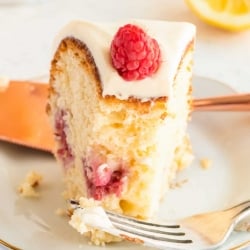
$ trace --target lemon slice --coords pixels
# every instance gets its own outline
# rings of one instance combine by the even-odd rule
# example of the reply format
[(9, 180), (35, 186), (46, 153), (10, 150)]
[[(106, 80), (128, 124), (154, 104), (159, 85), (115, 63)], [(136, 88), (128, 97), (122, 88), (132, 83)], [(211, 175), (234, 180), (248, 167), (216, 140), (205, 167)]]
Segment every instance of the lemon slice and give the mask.
[(206, 22), (217, 27), (218, 27), (233, 31), (238, 31), (248, 29), (250, 28), (250, 0), (186, 0), (187, 3), (191, 10), (199, 17)]

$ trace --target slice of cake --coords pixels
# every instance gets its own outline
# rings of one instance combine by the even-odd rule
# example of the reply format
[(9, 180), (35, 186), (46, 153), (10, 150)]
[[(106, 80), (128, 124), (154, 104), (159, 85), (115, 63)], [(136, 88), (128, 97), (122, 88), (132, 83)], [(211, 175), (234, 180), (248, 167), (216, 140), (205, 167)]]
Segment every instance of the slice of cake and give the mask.
[(192, 61), (195, 31), (193, 24), (158, 21), (140, 20), (130, 20), (125, 22), (106, 24), (91, 23), (82, 21), (73, 21), (63, 28), (56, 39), (56, 51), (51, 65), (49, 102), (48, 111), (52, 121), (56, 142), (55, 154), (58, 161), (63, 167), (65, 174), (65, 199), (79, 199), (83, 197), (96, 200), (101, 203), (104, 208), (128, 215), (141, 218), (149, 218), (157, 211), (160, 200), (167, 190), (178, 169), (183, 167), (185, 156), (191, 150), (187, 139), (186, 130), (191, 107), (191, 91)]

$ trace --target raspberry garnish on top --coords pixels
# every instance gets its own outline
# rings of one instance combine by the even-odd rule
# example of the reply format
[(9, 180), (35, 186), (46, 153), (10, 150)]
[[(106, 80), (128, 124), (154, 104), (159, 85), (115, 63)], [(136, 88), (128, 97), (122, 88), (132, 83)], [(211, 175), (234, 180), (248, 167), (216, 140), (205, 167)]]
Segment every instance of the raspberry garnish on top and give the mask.
[(113, 66), (124, 79), (129, 81), (136, 80), (140, 80), (152, 75), (156, 72), (159, 67), (160, 63), (160, 49), (157, 41), (146, 34), (143, 29), (135, 25), (130, 24), (126, 24), (117, 31), (111, 44), (111, 58)]

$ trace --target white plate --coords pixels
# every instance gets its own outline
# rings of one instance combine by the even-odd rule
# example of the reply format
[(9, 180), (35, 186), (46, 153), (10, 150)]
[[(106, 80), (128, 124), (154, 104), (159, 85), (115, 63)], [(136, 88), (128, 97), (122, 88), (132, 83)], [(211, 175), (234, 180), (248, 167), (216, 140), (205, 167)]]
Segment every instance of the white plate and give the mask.
[[(182, 187), (170, 191), (162, 205), (159, 217), (169, 219), (222, 208), (250, 198), (250, 113), (212, 112), (198, 112), (194, 114), (189, 128), (195, 156), (192, 166), (179, 175), (178, 180), (189, 179)], [(0, 195), (1, 199), (0, 212), (0, 239), (26, 250), (58, 249), (63, 250), (84, 249), (89, 250), (97, 248), (87, 244), (87, 241), (68, 225), (67, 220), (55, 214), (56, 208), (64, 208), (64, 202), (60, 195), (63, 188), (61, 181), (62, 174), (51, 155), (6, 143), (0, 142)], [(36, 170), (44, 176), (44, 180), (41, 190), (41, 198), (37, 200), (20, 198), (16, 192), (16, 188), (29, 170)], [(228, 94), (234, 92), (229, 87), (215, 81), (198, 77), (194, 78), (195, 97)], [(250, 233), (234, 233), (222, 249), (227, 249), (250, 239)], [(106, 249), (134, 249), (135, 246), (129, 243), (110, 244)], [(203, 158), (209, 158), (212, 162), (212, 166), (206, 170), (201, 169), (199, 162)]]

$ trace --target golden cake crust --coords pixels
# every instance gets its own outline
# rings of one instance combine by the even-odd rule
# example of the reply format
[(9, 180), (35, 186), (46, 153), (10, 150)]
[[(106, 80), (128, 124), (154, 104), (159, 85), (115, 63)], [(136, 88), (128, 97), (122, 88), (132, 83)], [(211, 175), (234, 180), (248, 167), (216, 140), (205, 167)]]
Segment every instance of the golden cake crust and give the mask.
[[(121, 100), (112, 95), (102, 96), (102, 84), (100, 75), (90, 51), (85, 43), (73, 37), (65, 37), (60, 43), (57, 50), (51, 63), (50, 77), (50, 81), (49, 96), (55, 92), (53, 87), (54, 75), (56, 75), (56, 71), (64, 70), (59, 68), (57, 63), (60, 59), (61, 53), (68, 49), (75, 51), (75, 56), (79, 58), (81, 65), (89, 74), (93, 79), (93, 81), (96, 85), (97, 94), (100, 101), (105, 102), (110, 105), (111, 104), (116, 105), (120, 104), (124, 104), (128, 107), (132, 109), (136, 109), (139, 113), (143, 114), (151, 112), (157, 109), (161, 109), (165, 110), (161, 117), (167, 117), (166, 108), (166, 104), (168, 97), (151, 98), (150, 100), (142, 102), (141, 100), (132, 96), (125, 100)], [(185, 52), (182, 57), (183, 59), (188, 51), (193, 49), (194, 41), (193, 39), (186, 48)], [(47, 107), (48, 114), (50, 110), (49, 104)], [(181, 61), (179, 67), (180, 68), (182, 61)], [(192, 91), (190, 88), (190, 94)], [(190, 104), (191, 106), (191, 99)]]

